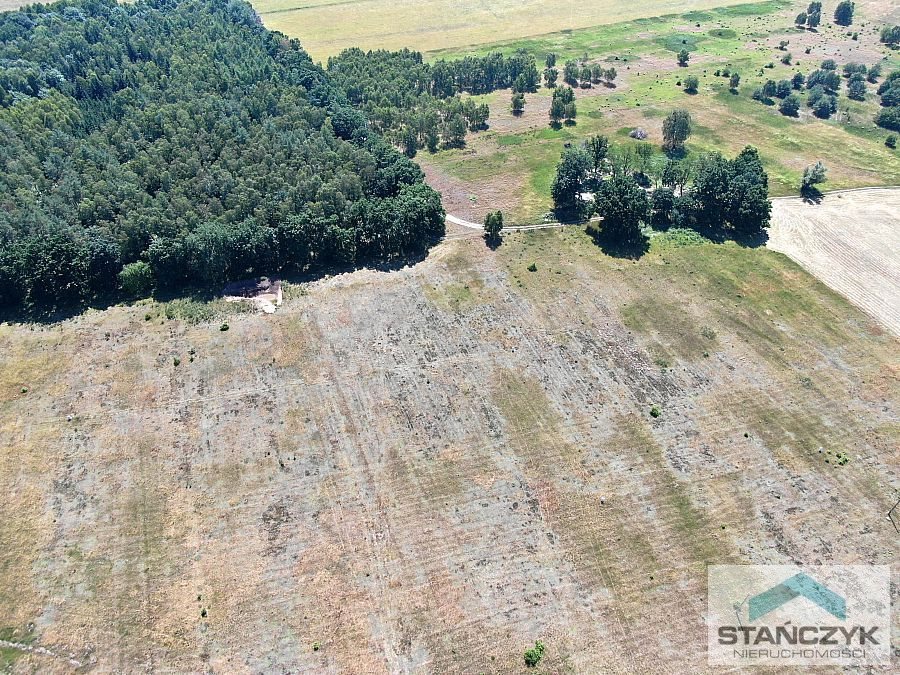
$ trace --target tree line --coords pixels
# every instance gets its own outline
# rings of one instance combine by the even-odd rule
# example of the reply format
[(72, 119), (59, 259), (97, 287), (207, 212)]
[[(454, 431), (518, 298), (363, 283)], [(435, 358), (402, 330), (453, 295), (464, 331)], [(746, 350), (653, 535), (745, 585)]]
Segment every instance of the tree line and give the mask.
[(124, 288), (137, 294), (195, 284), (210, 284), (278, 270), (306, 271), (333, 264), (361, 264), (392, 259), (420, 250), (444, 232), (443, 213), (438, 194), (423, 184), (423, 172), (377, 133), (341, 87), (309, 58), (298, 42), (264, 29), (250, 5), (240, 0), (141, 0), (134, 4), (118, 4), (112, 0), (74, 0), (65, 4), (28, 6), (0, 17), (0, 306), (40, 310), (87, 302)]

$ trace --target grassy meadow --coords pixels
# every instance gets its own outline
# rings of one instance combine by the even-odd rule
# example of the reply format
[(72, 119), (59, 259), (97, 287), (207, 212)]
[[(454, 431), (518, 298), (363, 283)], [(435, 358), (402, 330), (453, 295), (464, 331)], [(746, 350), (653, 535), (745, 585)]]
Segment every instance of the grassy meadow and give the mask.
[[(795, 6), (775, 1), (631, 22), (478, 47), (473, 53), (526, 49), (542, 63), (546, 52), (556, 53), (559, 71), (568, 58), (617, 68), (616, 87), (597, 85), (590, 89), (576, 89), (578, 116), (576, 125), (552, 130), (547, 113), (551, 91), (545, 88), (526, 96), (525, 114), (514, 118), (509, 111), (509, 92), (496, 92), (480, 98), (491, 105), (490, 130), (469, 137), (468, 147), (417, 158), (454, 180), (477, 202), (485, 185), (494, 196), (509, 185), (510, 199), (501, 205), (516, 222), (536, 222), (550, 209), (549, 188), (558, 158), (566, 143), (576, 143), (596, 133), (607, 134), (617, 146), (638, 143), (627, 136), (636, 127), (645, 129), (656, 152), (654, 162), (659, 166), (666, 160), (660, 149), (662, 118), (675, 107), (691, 111), (695, 131), (688, 143), (688, 157), (715, 150), (733, 156), (747, 143), (758, 147), (769, 174), (773, 196), (796, 194), (804, 167), (821, 159), (829, 169), (827, 189), (900, 184), (900, 153), (883, 145), (888, 132), (875, 126), (872, 121), (879, 107), (872, 84), (865, 102), (850, 101), (841, 87), (838, 113), (829, 120), (816, 119), (805, 105), (805, 90), (796, 92), (804, 103), (798, 118), (784, 117), (776, 107), (752, 100), (752, 91), (766, 80), (790, 79), (795, 72), (810, 73), (826, 58), (836, 59), (839, 69), (844, 62), (881, 63), (883, 75), (898, 66), (898, 56), (877, 43), (880, 24), (861, 21), (849, 29), (824, 24), (816, 34), (792, 27)], [(697, 94), (687, 95), (680, 84), (686, 75), (695, 75), (701, 83)], [(737, 93), (729, 90), (728, 77), (715, 75), (716, 70), (741, 73), (741, 84)], [(675, 54), (684, 47), (692, 54), (688, 67), (678, 67)], [(431, 54), (430, 58), (459, 58), (468, 50), (445, 50)], [(790, 42), (784, 51), (777, 48), (782, 39)], [(780, 62), (790, 52), (791, 65)]]

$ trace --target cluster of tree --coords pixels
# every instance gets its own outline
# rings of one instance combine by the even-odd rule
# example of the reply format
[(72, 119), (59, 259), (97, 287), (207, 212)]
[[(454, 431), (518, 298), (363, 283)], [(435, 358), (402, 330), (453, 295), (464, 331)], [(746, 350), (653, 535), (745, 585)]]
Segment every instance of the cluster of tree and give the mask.
[(478, 93), (496, 88), (513, 86), (523, 91), (533, 91), (536, 87), (537, 72), (532, 60), (493, 54), (480, 58), (470, 57), (464, 60), (474, 69), (466, 74), (457, 67), (462, 61), (425, 64), (420, 53), (405, 49), (394, 52), (382, 50), (366, 52), (354, 47), (328, 60), (328, 75), (346, 94), (349, 101), (365, 114), (375, 129), (412, 158), (421, 147), (433, 152), (440, 147), (458, 147), (464, 144), (467, 132), (486, 128), (489, 112), (487, 104), (476, 104), (471, 98), (461, 99), (459, 92)]
[[(747, 146), (734, 160), (727, 160), (718, 154), (704, 155), (695, 160), (677, 158), (671, 154), (662, 166), (655, 162), (652, 146), (645, 143), (630, 144), (623, 148), (612, 148), (606, 136), (597, 135), (578, 146), (565, 148), (550, 189), (555, 209), (560, 217), (574, 219), (588, 217), (592, 211), (603, 217), (601, 234), (610, 243), (627, 247), (639, 241), (641, 222), (664, 227), (673, 225), (693, 227), (718, 234), (744, 238), (756, 236), (769, 224), (768, 180), (756, 149)], [(679, 110), (669, 115), (663, 123), (667, 149), (682, 147), (691, 130), (691, 120), (687, 111)], [(593, 202), (585, 199), (586, 194), (593, 194)]]
[(0, 306), (46, 308), (84, 302), (114, 291), (121, 282), (130, 289), (179, 288), (185, 284), (208, 284), (281, 269), (305, 270), (334, 263), (358, 264), (394, 258), (418, 250), (443, 233), (443, 212), (438, 194), (424, 185), (421, 170), (376, 134), (338, 86), (303, 51), (298, 42), (264, 29), (250, 5), (239, 0), (144, 0), (130, 5), (108, 0), (74, 0), (64, 4), (32, 6), (0, 15), (0, 280)]
[[(563, 77), (564, 82), (574, 88), (590, 88), (594, 85), (604, 83), (611, 87), (617, 77), (617, 70), (613, 67), (605, 68), (597, 64), (590, 64), (586, 62), (568, 61), (564, 64)], [(555, 84), (556, 73), (552, 77)], [(553, 68), (548, 65), (548, 69)]]
[[(817, 117), (826, 119), (836, 112), (838, 107), (838, 94), (843, 80), (837, 71), (837, 63), (832, 59), (827, 59), (822, 62), (820, 67), (805, 76), (801, 73), (795, 73), (792, 78), (778, 81), (768, 80), (753, 92), (753, 98), (769, 105), (774, 103), (773, 98), (782, 99), (778, 109), (787, 116), (797, 116), (800, 108), (800, 100), (794, 92), (801, 91), (804, 87), (808, 90), (807, 105)], [(881, 71), (879, 63), (869, 67), (864, 64), (851, 62), (843, 65), (843, 74), (847, 81), (846, 92), (850, 100), (864, 101), (867, 93), (867, 83), (876, 83)]]
[(553, 92), (549, 114), (551, 125), (555, 127), (559, 126), (560, 122), (564, 120), (567, 125), (574, 124), (577, 113), (574, 90), (570, 87), (564, 86), (555, 89)]
[(806, 11), (799, 13), (795, 20), (795, 24), (799, 27), (806, 27), (811, 30), (819, 26), (821, 22), (822, 3), (818, 1), (812, 1), (808, 6)]
[(893, 71), (886, 77), (878, 87), (877, 92), (881, 99), (882, 108), (876, 117), (876, 123), (881, 127), (895, 131), (900, 131), (900, 71)]
[(609, 177), (602, 181), (594, 192), (593, 211), (603, 219), (597, 235), (603, 243), (620, 248), (634, 248), (643, 242), (642, 224), (665, 229), (672, 226), (691, 227), (718, 237), (729, 236), (741, 239), (754, 239), (768, 227), (771, 207), (768, 195), (768, 179), (755, 148), (747, 147), (734, 159), (728, 160), (718, 154), (703, 155), (689, 166), (685, 161), (668, 160), (655, 189), (647, 190), (641, 186), (640, 178), (619, 162), (614, 154)]
[[(809, 4), (806, 10), (797, 15), (794, 23), (799, 27), (805, 27), (811, 30), (819, 26), (821, 22), (822, 2), (814, 1)], [(834, 23), (841, 26), (848, 26), (852, 24), (855, 10), (855, 4), (850, 0), (842, 0), (836, 7), (834, 13)]]

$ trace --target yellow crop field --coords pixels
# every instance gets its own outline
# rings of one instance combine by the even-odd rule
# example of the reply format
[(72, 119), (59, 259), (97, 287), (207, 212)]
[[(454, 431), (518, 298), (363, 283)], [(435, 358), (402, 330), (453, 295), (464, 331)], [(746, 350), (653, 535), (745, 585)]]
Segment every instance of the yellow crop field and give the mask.
[(257, 0), (252, 3), (268, 28), (299, 38), (314, 59), (324, 59), (349, 47), (397, 49), (407, 47), (426, 52), (439, 49), (456, 48), (637, 19), (731, 5), (744, 4), (747, 0), (647, 0), (637, 3), (620, 0), (594, 0), (566, 5), (546, 0)]

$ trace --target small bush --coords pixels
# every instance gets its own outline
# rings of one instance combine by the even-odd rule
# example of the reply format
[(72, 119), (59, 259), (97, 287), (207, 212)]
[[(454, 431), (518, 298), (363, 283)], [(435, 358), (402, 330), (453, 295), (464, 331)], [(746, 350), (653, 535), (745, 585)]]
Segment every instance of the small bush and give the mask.
[(650, 415), (655, 418), (656, 418), (660, 417), (661, 413), (661, 408), (657, 405), (655, 405), (651, 407), (650, 411)]
[(178, 357), (174, 357), (173, 360), (173, 364), (176, 368), (177, 367), (180, 365), (180, 358)]
[(537, 271), (537, 267), (536, 263), (532, 262), (528, 267), (527, 270), (530, 272), (535, 272)]
[(885, 140), (885, 145), (889, 148), (893, 149), (897, 147), (897, 136), (891, 133)]
[(535, 667), (540, 661), (543, 655), (545, 647), (541, 641), (536, 641), (534, 647), (527, 649), (524, 654), (524, 660), (527, 667)]
[(317, 641), (312, 644), (312, 647), (313, 651), (319, 651), (321, 648), (321, 643)]

